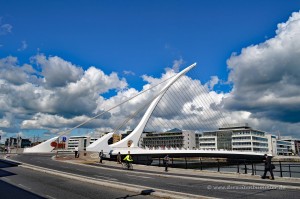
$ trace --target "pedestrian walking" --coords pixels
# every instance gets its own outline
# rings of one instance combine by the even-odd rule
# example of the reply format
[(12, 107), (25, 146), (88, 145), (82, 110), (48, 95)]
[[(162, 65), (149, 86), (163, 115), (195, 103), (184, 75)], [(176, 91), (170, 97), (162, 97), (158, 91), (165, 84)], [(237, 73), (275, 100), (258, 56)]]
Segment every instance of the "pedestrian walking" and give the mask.
[(165, 172), (168, 172), (169, 158), (169, 157), (170, 156), (166, 155), (163, 160), (163, 162), (165, 166)]
[(120, 152), (118, 152), (117, 157), (117, 163), (120, 164), (122, 163), (121, 156)]
[(75, 158), (78, 158), (79, 157), (78, 152), (79, 151), (78, 147), (75, 147), (74, 151), (75, 153)]
[(271, 179), (274, 180), (273, 168), (274, 170), (275, 168), (274, 164), (271, 163), (271, 161), (272, 157), (267, 155), (266, 153), (264, 156), (264, 160), (263, 160), (265, 164), (265, 167), (263, 176), (260, 178), (265, 179), (266, 177), (266, 175), (268, 171), (269, 171), (271, 175)]
[(99, 160), (100, 158), (99, 163), (102, 163), (103, 158), (104, 154), (103, 156), (103, 150), (101, 150), (99, 154)]

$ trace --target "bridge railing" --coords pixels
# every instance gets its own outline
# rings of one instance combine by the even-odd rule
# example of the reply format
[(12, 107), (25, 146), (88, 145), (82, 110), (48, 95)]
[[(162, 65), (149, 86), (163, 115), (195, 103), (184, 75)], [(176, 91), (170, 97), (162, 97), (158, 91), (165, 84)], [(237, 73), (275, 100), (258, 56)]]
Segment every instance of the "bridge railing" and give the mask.
[[(230, 160), (214, 158), (195, 158), (183, 157), (181, 158), (170, 158), (170, 162), (169, 166), (175, 168), (180, 168), (201, 170), (205, 170), (219, 172), (230, 172), (243, 174), (256, 175), (263, 175), (264, 171), (264, 163), (256, 161), (241, 159), (230, 159)], [(300, 162), (280, 161), (271, 161), (275, 165), (275, 169), (273, 171), (274, 175), (278, 177), (291, 177), (300, 178)], [(153, 159), (152, 165), (160, 166), (164, 166), (162, 158)]]

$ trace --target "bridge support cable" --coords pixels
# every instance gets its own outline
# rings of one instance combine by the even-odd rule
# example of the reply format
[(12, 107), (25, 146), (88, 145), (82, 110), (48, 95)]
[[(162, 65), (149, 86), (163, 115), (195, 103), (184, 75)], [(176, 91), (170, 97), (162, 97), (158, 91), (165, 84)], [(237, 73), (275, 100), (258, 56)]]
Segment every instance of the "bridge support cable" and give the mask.
[[(216, 122), (211, 120), (207, 121), (206, 117), (213, 119), (215, 118), (215, 113), (210, 109), (209, 104), (205, 99), (205, 95), (209, 95), (209, 93), (201, 92), (198, 91), (204, 86), (200, 84), (197, 85), (193, 86), (193, 92), (196, 94), (192, 101), (193, 104), (190, 106), (195, 106), (193, 107), (196, 111), (197, 109), (201, 110), (202, 114), (197, 115), (197, 118), (194, 117), (199, 127), (199, 122), (203, 121), (202, 122), (202, 126), (205, 128), (202, 130), (207, 129), (215, 129), (216, 127)], [(187, 83), (184, 83), (184, 85), (186, 85), (185, 89), (182, 89), (185, 97), (189, 95), (189, 93), (187, 93), (189, 87), (191, 87), (191, 85), (195, 84), (195, 80), (190, 81), (186, 80)]]
[(185, 105), (191, 103), (195, 100), (194, 99), (190, 97), (190, 93), (186, 92), (189, 90), (189, 82), (185, 81), (190, 78), (187, 77), (185, 78), (181, 80), (183, 82), (178, 82), (178, 84), (176, 84), (174, 88), (178, 89), (179, 90), (180, 88), (180, 92), (170, 92), (170, 93), (173, 97), (173, 95), (176, 96), (171, 98), (176, 99), (174, 100), (178, 99), (182, 105), (182, 112), (185, 114), (181, 114), (180, 122), (181, 121), (186, 121), (183, 128), (187, 130), (195, 130), (199, 127), (199, 123), (196, 119), (196, 117), (198, 117), (201, 115), (192, 114), (191, 109), (192, 108)]
[[(220, 105), (217, 105), (216, 103), (216, 100), (213, 99), (211, 92), (205, 85), (201, 85), (199, 88), (201, 89), (196, 89), (195, 92), (196, 92), (200, 95), (204, 93), (203, 101), (207, 104), (216, 104), (213, 110), (209, 111), (211, 113), (214, 115), (218, 115), (217, 119), (221, 121), (222, 123), (223, 124), (218, 124), (218, 126), (225, 125), (227, 125), (231, 122), (228, 122), (227, 118), (223, 115), (223, 111), (225, 111), (220, 108)], [(191, 83), (195, 85), (193, 86), (197, 86), (194, 81)], [(198, 71), (191, 71), (191, 73), (196, 73)], [(212, 108), (210, 106), (210, 108), (209, 110)], [(207, 95), (204, 94), (207, 93)], [(192, 75), (194, 74), (190, 74)]]
[[(222, 111), (217, 102), (211, 95), (211, 91), (205, 89), (207, 85), (202, 85), (200, 81), (196, 79), (192, 79), (190, 76), (190, 71), (188, 73), (177, 81), (167, 90), (162, 98), (155, 108), (145, 128), (149, 131), (152, 128), (154, 132), (162, 132), (168, 128), (169, 130), (176, 127), (185, 130), (192, 130), (197, 131), (210, 130), (215, 129), (223, 125), (228, 123), (222, 113)], [(212, 105), (216, 104), (213, 110)], [(162, 127), (157, 130), (157, 126)]]
[(72, 128), (62, 132), (61, 136), (69, 133), (75, 129), (76, 129), (82, 126), (87, 123), (91, 122), (93, 120), (118, 107), (133, 99), (150, 90), (168, 81), (173, 78), (176, 74), (172, 76), (151, 87), (142, 91), (135, 95), (120, 103), (100, 113), (83, 122)]
[[(190, 102), (195, 106), (199, 106), (196, 104), (195, 103), (195, 99), (199, 98), (198, 97), (192, 96), (193, 97), (192, 99), (190, 95), (192, 94), (187, 92), (190, 90), (187, 86), (184, 86), (188, 84), (190, 85), (190, 81), (192, 81), (193, 80), (189, 80), (186, 84), (185, 82), (181, 83), (184, 87), (180, 89), (182, 91), (180, 92), (174, 92), (170, 94), (176, 96), (172, 98), (174, 98), (182, 101), (180, 102), (183, 103), (183, 111), (185, 115), (181, 114), (182, 117), (184, 117), (185, 118), (180, 118), (182, 122), (183, 121), (186, 121), (190, 123), (185, 123), (185, 128), (191, 127), (190, 128), (190, 130), (195, 129), (195, 125), (197, 127), (199, 128), (199, 124), (200, 124), (196, 119), (196, 117), (199, 118), (202, 116), (198, 114), (191, 114), (192, 111), (191, 110), (192, 107), (187, 107), (186, 104), (184, 104), (185, 101)], [(207, 126), (206, 123), (203, 123), (202, 126)], [(188, 117), (188, 120), (186, 120), (186, 117), (187, 115), (191, 117)], [(193, 124), (190, 126), (191, 122)], [(189, 110), (186, 108), (190, 108)], [(180, 86), (182, 87), (183, 86), (179, 85)], [(179, 82), (177, 83), (179, 84)], [(177, 86), (176, 84), (175, 86)], [(205, 110), (204, 108), (203, 110)], [(184, 82), (184, 79), (183, 80)], [(191, 115), (193, 116), (190, 116)], [(197, 123), (197, 126), (196, 125)]]
[[(200, 87), (200, 90), (196, 90), (196, 92), (200, 93), (204, 93), (203, 101), (208, 104), (210, 105), (209, 109), (209, 113), (213, 114), (214, 117), (222, 123), (215, 124), (219, 127), (225, 124), (226, 124), (230, 123), (228, 122), (226, 117), (224, 117), (223, 112), (224, 110), (221, 109), (220, 105), (216, 104), (217, 103), (216, 100), (213, 99), (212, 94), (213, 91), (211, 91), (207, 88), (208, 87), (204, 85)], [(212, 105), (215, 104), (214, 108), (212, 108)], [(207, 93), (207, 95), (204, 94)], [(191, 82), (194, 83), (196, 82)], [(215, 126), (214, 128), (216, 128)]]
[(147, 103), (142, 106), (136, 111), (132, 114), (127, 117), (123, 122), (123, 123), (113, 130), (113, 132), (117, 132), (120, 129), (132, 119), (139, 113), (151, 104), (155, 98), (156, 98), (162, 93), (166, 91), (164, 90), (161, 91), (149, 100), (148, 99)]

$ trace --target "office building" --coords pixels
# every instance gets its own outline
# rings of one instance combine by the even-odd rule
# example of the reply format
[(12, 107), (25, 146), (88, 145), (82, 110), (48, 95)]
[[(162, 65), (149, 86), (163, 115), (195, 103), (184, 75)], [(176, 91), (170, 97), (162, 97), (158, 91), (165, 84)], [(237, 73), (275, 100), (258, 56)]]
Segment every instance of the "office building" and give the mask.
[(268, 152), (268, 139), (265, 132), (258, 130), (253, 129), (246, 124), (240, 125), (234, 125), (227, 127), (223, 127), (216, 131), (203, 132), (202, 137), (199, 137), (199, 149), (222, 150), (248, 151), (257, 152)]
[(196, 147), (195, 140), (196, 142), (195, 134), (194, 132), (177, 129), (174, 129), (169, 131), (160, 133), (152, 132), (153, 133), (150, 132), (142, 134), (141, 146), (143, 147), (152, 148), (163, 148), (161, 149), (168, 148), (178, 148), (189, 149), (193, 149)]
[(282, 140), (278, 139), (280, 140), (277, 140), (277, 155), (281, 155), (288, 156), (292, 155), (292, 143), (290, 141)]

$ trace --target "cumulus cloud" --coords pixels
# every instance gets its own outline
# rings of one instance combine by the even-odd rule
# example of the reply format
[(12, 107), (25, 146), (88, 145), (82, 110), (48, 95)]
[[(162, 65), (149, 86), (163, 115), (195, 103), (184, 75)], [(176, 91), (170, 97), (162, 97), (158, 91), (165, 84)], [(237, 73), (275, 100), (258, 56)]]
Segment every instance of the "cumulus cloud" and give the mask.
[(6, 120), (8, 119), (2, 118), (4, 119), (0, 119), (0, 127), (3, 127), (1, 128), (5, 127), (6, 128), (10, 126), (10, 121)]
[[(300, 13), (293, 13), (286, 23), (279, 24), (274, 38), (269, 39), (262, 43), (244, 48), (240, 54), (232, 54), (227, 62), (230, 73), (228, 79), (232, 84), (232, 90), (228, 93), (218, 93), (213, 90), (215, 85), (221, 81), (218, 77), (212, 76), (210, 81), (204, 83), (185, 75), (169, 89), (161, 100), (147, 124), (146, 130), (169, 130), (174, 127), (198, 131), (213, 130), (230, 123), (249, 123), (252, 127), (275, 134), (279, 131), (297, 137), (296, 133), (300, 127), (299, 109), (300, 105), (300, 55)], [(140, 91), (134, 88), (129, 88), (126, 79), (119, 78), (117, 73), (106, 74), (100, 69), (94, 66), (84, 69), (56, 56), (47, 57), (41, 53), (32, 58), (31, 64), (38, 64), (37, 70), (29, 64), (19, 65), (17, 58), (11, 56), (0, 59), (0, 131), (4, 133), (15, 132), (20, 132), (20, 129), (45, 129), (48, 135), (60, 133), (64, 130), (71, 128), (110, 108), (115, 106), (138, 94)], [(158, 77), (143, 75), (144, 84), (142, 91), (153, 88), (81, 127), (88, 129), (97, 129), (94, 134), (113, 130), (129, 117), (135, 116), (118, 131), (133, 130), (151, 100), (155, 98), (167, 82), (158, 84), (175, 75), (184, 61), (180, 59), (174, 61), (173, 66), (167, 69)], [(106, 98), (101, 95), (112, 90), (116, 91), (116, 95)]]
[[(21, 66), (18, 65), (18, 59), (15, 57), (10, 56), (0, 59), (0, 80), (4, 80), (11, 84), (16, 85), (20, 85), (25, 83), (28, 81), (30, 81), (31, 75), (31, 74), (36, 73), (36, 72), (31, 65), (25, 64)], [(7, 86), (9, 85), (4, 85), (3, 83), (3, 86)]]
[(38, 54), (31, 59), (36, 62), (42, 69), (42, 74), (44, 77), (44, 81), (46, 86), (49, 87), (63, 87), (67, 85), (68, 83), (75, 82), (80, 79), (83, 74), (83, 69), (74, 65), (70, 62), (66, 61), (61, 58), (56, 56), (47, 58), (46, 56), (42, 54)]
[(220, 80), (219, 79), (217, 76), (212, 76), (210, 81), (207, 83), (206, 84), (208, 88), (208, 89), (213, 90), (214, 86), (218, 84)]
[[(0, 59), (0, 125), (0, 129), (8, 133), (17, 132), (21, 129), (46, 129), (50, 131), (54, 129), (73, 127), (89, 118), (89, 115), (93, 115), (102, 110), (97, 110), (98, 103), (102, 103), (104, 98), (100, 95), (111, 90), (121, 91), (127, 87), (127, 83), (125, 79), (120, 79), (116, 73), (112, 73), (108, 75), (104, 74), (101, 70), (94, 67), (93, 66), (84, 71), (81, 67), (75, 65), (58, 57), (47, 57), (41, 54), (32, 57), (32, 61), (40, 67), (41, 71), (37, 71), (29, 64), (18, 65), (18, 58), (10, 56)], [(107, 113), (101, 119), (109, 118), (111, 114)], [(89, 125), (95, 125), (96, 122)]]
[(232, 111), (246, 111), (251, 113), (250, 118), (263, 119), (268, 123), (270, 128), (272, 121), (288, 125), (299, 125), (300, 121), (300, 55), (300, 12), (296, 12), (291, 15), (287, 22), (278, 24), (275, 37), (267, 40), (262, 43), (244, 48), (239, 55), (233, 54), (227, 62), (230, 71), (229, 80), (233, 85), (233, 89), (229, 97), (224, 100), (226, 108)]

